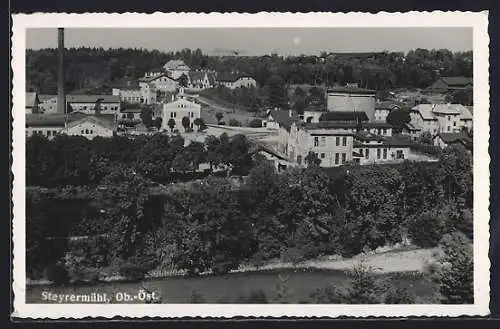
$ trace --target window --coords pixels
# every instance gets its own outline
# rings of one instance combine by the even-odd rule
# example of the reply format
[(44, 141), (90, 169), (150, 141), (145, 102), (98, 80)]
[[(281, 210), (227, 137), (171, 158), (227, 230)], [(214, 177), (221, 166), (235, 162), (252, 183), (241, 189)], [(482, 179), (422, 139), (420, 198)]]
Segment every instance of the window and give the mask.
[(336, 137), (336, 146), (339, 146), (340, 144), (340, 137)]
[(57, 132), (55, 129), (53, 132), (53, 136), (54, 136), (58, 133)]
[(451, 116), (449, 114), (447, 118), (448, 118), (448, 121), (451, 121)]
[(347, 137), (343, 137), (342, 140), (342, 145), (345, 146), (346, 146), (347, 142)]
[(325, 146), (326, 144), (326, 137), (324, 136), (321, 137), (321, 142), (320, 146)]
[(321, 153), (321, 159), (324, 159), (325, 157), (325, 153)]
[(176, 118), (176, 112), (173, 112), (174, 118)]
[(365, 152), (365, 158), (368, 159), (369, 157), (369, 149), (366, 149)]
[(314, 147), (317, 147), (319, 145), (319, 141), (318, 137), (314, 137)]
[(85, 131), (85, 134), (89, 134), (89, 130), (87, 128)]
[(83, 106), (83, 110), (87, 110), (87, 106)]
[(363, 156), (363, 149), (360, 149), (360, 152), (359, 152), (362, 158)]
[(297, 163), (300, 165), (302, 162), (302, 158), (299, 154), (297, 157)]
[(51, 136), (52, 132), (50, 130), (48, 131), (47, 132), (47, 136)]
[(404, 159), (404, 154), (402, 150), (397, 150), (397, 159)]
[(346, 153), (342, 153), (342, 163), (343, 165), (346, 161)]
[(450, 131), (451, 129), (451, 127), (449, 126), (447, 126), (447, 131)]
[(385, 127), (382, 131), (383, 135), (386, 135), (387, 134), (387, 130)]
[(93, 134), (93, 130), (90, 130), (90, 134)]
[(456, 122), (453, 122), (453, 126), (456, 127)]
[(377, 149), (377, 159), (380, 159), (381, 155), (381, 153), (380, 149)]
[(84, 130), (81, 130), (81, 134), (83, 135), (84, 134)]
[(192, 118), (194, 117), (194, 112), (190, 112), (191, 119)]
[(383, 150), (383, 159), (387, 159), (387, 150), (385, 147)]
[(339, 153), (335, 153), (335, 164), (339, 164)]

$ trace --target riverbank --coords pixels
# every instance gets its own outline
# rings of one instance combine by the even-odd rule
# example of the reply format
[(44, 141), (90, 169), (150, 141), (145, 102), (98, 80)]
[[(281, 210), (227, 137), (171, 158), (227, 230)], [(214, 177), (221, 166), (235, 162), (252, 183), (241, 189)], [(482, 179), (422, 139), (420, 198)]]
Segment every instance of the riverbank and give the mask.
[[(295, 269), (300, 270), (308, 269), (313, 270), (329, 270), (348, 271), (361, 262), (368, 267), (371, 267), (377, 274), (385, 274), (411, 272), (424, 272), (429, 263), (435, 262), (435, 256), (438, 252), (438, 248), (432, 248), (430, 249), (396, 250), (366, 254), (361, 254), (348, 259), (343, 259), (337, 256), (326, 256), (319, 259), (310, 260), (298, 263), (284, 262), (278, 260), (270, 261), (265, 264), (260, 266), (246, 265), (242, 265), (237, 269), (230, 272), (232, 273), (249, 273)], [(156, 279), (182, 277), (186, 275), (185, 271), (175, 270), (157, 270), (149, 273), (146, 277), (147, 280)], [(126, 278), (119, 275), (110, 275), (101, 279), (102, 282), (116, 282), (127, 281)], [(28, 278), (26, 284), (29, 286), (48, 285), (52, 284), (49, 280), (29, 280)], [(203, 273), (200, 276), (208, 275), (212, 273)]]

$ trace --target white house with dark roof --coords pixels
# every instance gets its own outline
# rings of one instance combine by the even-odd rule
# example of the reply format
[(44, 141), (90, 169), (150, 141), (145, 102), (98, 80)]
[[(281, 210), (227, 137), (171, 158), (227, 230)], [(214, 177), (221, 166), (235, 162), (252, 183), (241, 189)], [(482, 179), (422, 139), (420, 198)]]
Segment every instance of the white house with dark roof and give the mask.
[(213, 88), (215, 85), (215, 75), (213, 72), (203, 71), (190, 71), (188, 77), (188, 84), (189, 88), (200, 89), (204, 89)]
[(66, 101), (69, 107), (71, 106), (72, 111), (78, 111), (87, 114), (92, 114), (96, 113), (96, 107), (100, 107), (100, 114), (115, 114), (119, 111), (120, 107), (120, 96), (116, 95), (96, 95), (76, 94), (66, 95)]
[(183, 60), (179, 60), (176, 59), (168, 61), (163, 67), (164, 72), (165, 71), (168, 76), (175, 80), (179, 79), (182, 74), (188, 75), (190, 70), (189, 66), (187, 66)]
[(434, 136), (439, 133), (444, 133), (459, 132), (465, 127), (470, 130), (472, 127), (472, 115), (466, 107), (460, 104), (419, 104), (411, 109), (410, 114), (411, 120), (409, 126), (413, 128), (413, 132), (419, 130), (421, 133), (427, 131), (431, 133)]
[(189, 121), (188, 128), (193, 129), (194, 127), (194, 121), (200, 117), (201, 108), (200, 104), (187, 100), (184, 94), (183, 88), (181, 88), (177, 97), (174, 101), (167, 103), (163, 104), (162, 126), (162, 130), (171, 131), (171, 127), (169, 126), (169, 122), (175, 123), (172, 130), (185, 131), (184, 127), (182, 123), (183, 118), (186, 117)]
[(224, 73), (219, 73), (216, 77), (218, 84), (230, 89), (243, 88), (243, 87), (248, 88), (256, 87), (257, 83), (253, 77), (247, 74), (243, 73), (222, 72)]
[(440, 133), (433, 137), (433, 144), (442, 148), (452, 145), (460, 144), (464, 146), (467, 150), (471, 151), (473, 147), (473, 141), (471, 137), (465, 132), (456, 132), (452, 133)]
[(176, 92), (179, 87), (179, 82), (175, 79), (165, 73), (163, 73), (152, 77), (139, 79), (139, 85), (145, 94), (154, 92), (167, 93), (171, 93)]
[(56, 113), (57, 111), (57, 95), (43, 94), (38, 95), (39, 100), (38, 109), (40, 113), (46, 113), (44, 114), (52, 113)]
[(116, 129), (116, 118), (112, 115), (88, 115), (76, 120), (74, 120), (67, 122), (65, 128), (61, 130), (60, 134), (61, 133), (74, 136), (82, 136), (88, 139), (92, 139), (96, 137), (112, 137)]

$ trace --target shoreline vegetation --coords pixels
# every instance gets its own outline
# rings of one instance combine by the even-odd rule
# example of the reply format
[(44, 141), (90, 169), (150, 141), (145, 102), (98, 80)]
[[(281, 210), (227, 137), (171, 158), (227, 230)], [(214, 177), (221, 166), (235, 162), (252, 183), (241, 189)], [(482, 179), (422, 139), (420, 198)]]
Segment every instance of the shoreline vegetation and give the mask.
[[(394, 248), (385, 248), (380, 251), (374, 251), (357, 255), (351, 258), (346, 258), (336, 255), (319, 257), (315, 259), (308, 260), (297, 263), (285, 262), (278, 260), (271, 260), (260, 266), (248, 264), (242, 264), (236, 269), (229, 272), (228, 274), (270, 272), (284, 270), (291, 270), (312, 271), (331, 270), (350, 271), (358, 264), (362, 262), (365, 266), (373, 269), (376, 274), (415, 273), (425, 273), (429, 265), (436, 261), (436, 257), (439, 253), (439, 248), (418, 249), (411, 246), (401, 247), (397, 246)], [(144, 281), (188, 277), (186, 271), (178, 270), (159, 270), (151, 272), (145, 276)], [(121, 275), (111, 275), (94, 282), (89, 282), (88, 284), (131, 282), (131, 280)], [(35, 280), (27, 279), (26, 286), (45, 286), (54, 285), (50, 280)], [(198, 278), (215, 274), (209, 272), (205, 272), (197, 275)]]

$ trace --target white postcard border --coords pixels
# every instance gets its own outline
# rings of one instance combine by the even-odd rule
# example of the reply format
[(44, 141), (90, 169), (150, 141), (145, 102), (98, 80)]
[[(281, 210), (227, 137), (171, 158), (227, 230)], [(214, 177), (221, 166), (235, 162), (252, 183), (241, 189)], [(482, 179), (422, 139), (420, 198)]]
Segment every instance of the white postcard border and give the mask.
[[(196, 14), (192, 13), (116, 14), (75, 14), (39, 13), (28, 15), (23, 14), (13, 15), (12, 42), (13, 98), (13, 163), (12, 170), (14, 175), (13, 190), (13, 231), (14, 251), (13, 270), (14, 316), (24, 318), (64, 318), (107, 317), (119, 316), (136, 318), (145, 316), (170, 318), (187, 317), (212, 317), (225, 318), (238, 316), (249, 317), (328, 317), (351, 316), (356, 317), (379, 316), (442, 316), (489, 315), (489, 284), (490, 262), (488, 257), (489, 241), (489, 146), (489, 61), (488, 12), (437, 12), (377, 13), (307, 13), (302, 14), (282, 13), (239, 14), (231, 13)], [(177, 28), (184, 27), (331, 27), (473, 27), (474, 119), (474, 280), (475, 303), (471, 305), (314, 305), (302, 304), (298, 305), (190, 304), (146, 304), (142, 305), (110, 304), (26, 304), (25, 295), (26, 278), (25, 273), (25, 112), (25, 54), (26, 28), (55, 27), (124, 27), (128, 28), (165, 27)]]

